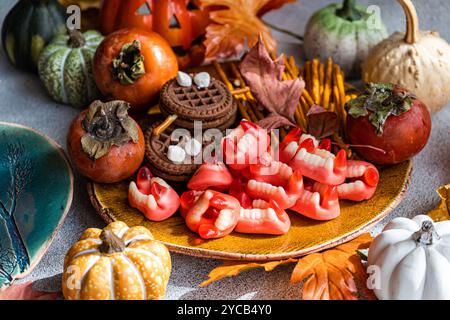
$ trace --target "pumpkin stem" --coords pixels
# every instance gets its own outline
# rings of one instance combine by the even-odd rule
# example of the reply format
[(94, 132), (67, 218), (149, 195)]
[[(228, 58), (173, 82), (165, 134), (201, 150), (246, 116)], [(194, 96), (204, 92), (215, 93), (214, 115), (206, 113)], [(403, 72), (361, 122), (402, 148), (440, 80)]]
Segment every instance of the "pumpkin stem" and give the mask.
[(420, 31), (419, 30), (419, 22), (417, 13), (415, 8), (411, 0), (398, 0), (404, 11), (406, 16), (407, 23), (406, 28), (406, 32), (404, 40), (409, 44), (413, 44), (417, 42), (419, 38)]
[(144, 57), (141, 53), (141, 43), (137, 40), (135, 40), (131, 43), (125, 44), (122, 48), (117, 58), (113, 60), (113, 75), (122, 85), (126, 85), (133, 84), (137, 80), (143, 75), (145, 74)]
[(70, 29), (68, 28), (67, 30), (69, 35), (68, 46), (72, 48), (79, 48), (85, 45), (86, 41), (82, 33), (78, 30), (74, 29)]
[(105, 229), (101, 232), (100, 237), (102, 243), (99, 248), (101, 253), (109, 254), (121, 252), (125, 249), (125, 245), (123, 240), (116, 235), (111, 230)]
[(336, 10), (336, 15), (346, 20), (351, 21), (356, 21), (361, 19), (362, 17), (361, 13), (356, 7), (356, 0), (343, 0), (343, 4), (341, 9)]
[(424, 221), (421, 226), (421, 229), (417, 231), (413, 234), (413, 239), (418, 243), (421, 245), (429, 245), (433, 244), (434, 240), (438, 240), (441, 238), (440, 237), (437, 233), (432, 222), (433, 221)]

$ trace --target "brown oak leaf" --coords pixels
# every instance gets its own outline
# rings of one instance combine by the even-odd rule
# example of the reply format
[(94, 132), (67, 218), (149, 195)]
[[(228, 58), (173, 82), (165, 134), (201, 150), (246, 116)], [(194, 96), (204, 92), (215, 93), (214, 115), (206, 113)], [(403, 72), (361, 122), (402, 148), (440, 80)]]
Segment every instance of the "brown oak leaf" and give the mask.
[(262, 127), (268, 130), (285, 126), (295, 126), (294, 112), (306, 83), (300, 79), (282, 81), (282, 76), (284, 69), (284, 61), (282, 55), (273, 61), (268, 52), (261, 38), (259, 40), (246, 56), (240, 65), (240, 70), (252, 93), (260, 104), (269, 112), (269, 115), (258, 123)]
[(318, 253), (311, 254), (299, 260), (293, 272), (291, 279), (291, 283), (302, 283), (301, 298), (307, 300), (344, 300), (375, 299), (373, 292), (367, 288), (366, 284), (367, 280), (367, 274), (365, 269), (361, 262), (360, 256), (356, 252), (357, 249), (365, 249), (369, 247), (372, 240), (371, 234), (364, 234), (350, 242), (340, 245), (333, 249)]
[(340, 125), (337, 114), (335, 112), (329, 111), (318, 105), (313, 104), (307, 114), (308, 122), (308, 133), (314, 136), (319, 139), (327, 137), (338, 131)]
[(7, 288), (0, 292), (0, 300), (56, 300), (60, 294), (52, 292), (52, 293), (38, 291), (33, 289), (33, 285), (32, 282), (27, 282), (25, 283), (13, 285)]
[(202, 7), (214, 7), (210, 14), (210, 18), (212, 22), (206, 29), (206, 38), (204, 44), (206, 48), (205, 56), (207, 60), (236, 56), (243, 52), (246, 43), (250, 48), (257, 42), (259, 34), (261, 34), (270, 52), (276, 52), (276, 42), (270, 33), (270, 29), (261, 21), (259, 17), (266, 12), (280, 7), (286, 3), (293, 2), (293, 0), (201, 0)]
[(208, 276), (208, 280), (206, 280), (199, 285), (201, 286), (206, 286), (214, 282), (226, 277), (230, 277), (235, 276), (246, 270), (262, 267), (267, 272), (271, 271), (278, 266), (285, 264), (292, 263), (297, 261), (297, 259), (287, 259), (287, 260), (264, 262), (262, 263), (254, 262), (248, 263), (240, 261), (224, 261), (224, 263), (211, 271)]

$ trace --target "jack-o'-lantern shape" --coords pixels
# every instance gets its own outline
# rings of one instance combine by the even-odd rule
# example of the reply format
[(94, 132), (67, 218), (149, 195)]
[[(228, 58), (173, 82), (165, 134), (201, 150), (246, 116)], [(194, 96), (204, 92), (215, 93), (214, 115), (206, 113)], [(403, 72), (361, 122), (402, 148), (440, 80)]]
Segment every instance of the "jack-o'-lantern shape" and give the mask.
[(180, 68), (185, 68), (189, 66), (197, 65), (203, 62), (205, 49), (202, 43), (202, 38), (209, 21), (209, 12), (204, 9), (200, 9), (200, 0), (168, 0), (164, 1), (156, 0), (103, 0), (101, 10), (101, 28), (103, 33), (108, 34), (116, 30), (127, 27), (135, 27), (153, 31), (158, 33), (168, 41), (177, 55)]

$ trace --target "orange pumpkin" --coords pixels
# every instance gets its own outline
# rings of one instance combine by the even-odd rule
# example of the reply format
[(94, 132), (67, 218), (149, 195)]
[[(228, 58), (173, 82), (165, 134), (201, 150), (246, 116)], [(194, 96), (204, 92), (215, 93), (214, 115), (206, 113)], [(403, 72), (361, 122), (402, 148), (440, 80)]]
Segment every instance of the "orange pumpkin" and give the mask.
[(108, 34), (119, 29), (129, 27), (135, 27), (153, 31), (158, 33), (168, 41), (177, 55), (180, 68), (185, 68), (189, 66), (197, 65), (204, 61), (204, 46), (199, 41), (206, 32), (206, 28), (209, 23), (209, 10), (200, 8), (200, 1), (196, 0), (167, 0), (163, 1), (157, 0), (103, 0), (101, 8), (101, 28), (103, 33)]
[(171, 260), (169, 252), (164, 245), (154, 240), (150, 231), (144, 227), (138, 226), (129, 228), (124, 222), (113, 222), (103, 229), (89, 228), (84, 232), (78, 242), (73, 245), (65, 257), (62, 287), (64, 298), (70, 300), (151, 300), (164, 298), (171, 271)]

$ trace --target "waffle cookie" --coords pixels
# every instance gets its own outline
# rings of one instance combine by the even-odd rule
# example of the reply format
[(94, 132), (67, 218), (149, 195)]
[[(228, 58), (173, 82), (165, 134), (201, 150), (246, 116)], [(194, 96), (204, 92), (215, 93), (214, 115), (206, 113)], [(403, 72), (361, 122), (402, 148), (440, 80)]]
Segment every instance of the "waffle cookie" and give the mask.
[(223, 83), (216, 79), (212, 78), (208, 88), (199, 88), (195, 85), (187, 87), (180, 86), (175, 79), (168, 81), (161, 90), (160, 101), (160, 109), (163, 116), (177, 115), (174, 125), (184, 128), (190, 129), (194, 129), (194, 121), (202, 121), (202, 129), (216, 128), (220, 130), (224, 130), (230, 127), (235, 123), (237, 111), (237, 106), (231, 93)]
[[(191, 156), (186, 156), (184, 163), (173, 163), (167, 156), (169, 146), (178, 144), (177, 142), (171, 140), (172, 133), (177, 127), (173, 125), (169, 126), (161, 135), (153, 135), (153, 129), (160, 124), (155, 122), (145, 133), (145, 142), (146, 140), (145, 152), (147, 161), (151, 168), (151, 171), (157, 176), (169, 181), (181, 182), (185, 182), (189, 180), (198, 168), (202, 162), (202, 152), (195, 157)], [(202, 141), (203, 148), (213, 141)]]

